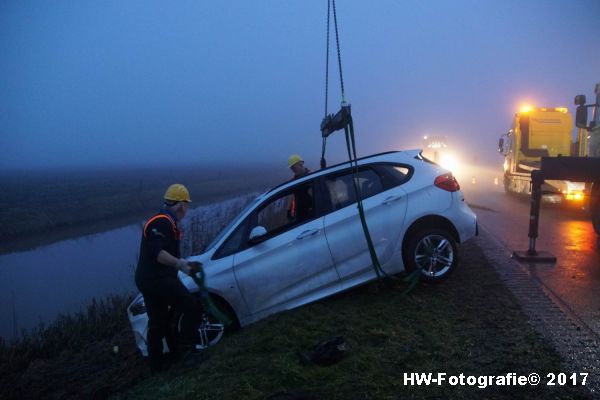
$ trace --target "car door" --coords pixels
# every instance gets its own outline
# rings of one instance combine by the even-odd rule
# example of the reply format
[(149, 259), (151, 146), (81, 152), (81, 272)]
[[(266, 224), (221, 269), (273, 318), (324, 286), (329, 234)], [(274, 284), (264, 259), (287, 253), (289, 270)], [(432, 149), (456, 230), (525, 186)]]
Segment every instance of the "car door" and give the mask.
[[(376, 277), (359, 216), (354, 188), (352, 171), (348, 170), (331, 174), (324, 178), (324, 184), (330, 203), (329, 211), (324, 218), (325, 233), (333, 259), (341, 279), (343, 288), (351, 287)], [(394, 168), (394, 166), (364, 166), (359, 169), (357, 181), (360, 189), (367, 225), (380, 263), (388, 273), (398, 272), (393, 268), (398, 268), (398, 246), (407, 207), (407, 197), (405, 192), (399, 185), (402, 179), (386, 173), (386, 168)], [(404, 167), (396, 172), (407, 177), (410, 171)]]
[(339, 291), (341, 286), (323, 231), (323, 218), (320, 210), (316, 207), (314, 181), (308, 181), (276, 194), (259, 205), (249, 218), (248, 224), (250, 232), (255, 226), (263, 226), (267, 233), (234, 256), (234, 271), (240, 291), (254, 319), (258, 319), (273, 312), (294, 307)]

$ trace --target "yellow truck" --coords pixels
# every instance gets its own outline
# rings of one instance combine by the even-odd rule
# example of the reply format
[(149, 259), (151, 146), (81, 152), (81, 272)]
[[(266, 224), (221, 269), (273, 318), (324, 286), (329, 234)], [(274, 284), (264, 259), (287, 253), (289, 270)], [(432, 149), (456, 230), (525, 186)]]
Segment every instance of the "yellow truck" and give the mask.
[[(506, 192), (529, 195), (531, 191), (531, 171), (541, 168), (541, 157), (572, 156), (574, 146), (572, 141), (573, 121), (572, 115), (563, 107), (549, 108), (542, 107), (538, 108), (524, 108), (515, 114), (510, 130), (499, 139), (499, 151), (504, 155), (504, 187)], [(546, 180), (542, 188), (543, 196), (546, 201), (561, 203), (567, 202), (578, 204), (583, 204), (585, 189), (585, 183), (562, 180)]]

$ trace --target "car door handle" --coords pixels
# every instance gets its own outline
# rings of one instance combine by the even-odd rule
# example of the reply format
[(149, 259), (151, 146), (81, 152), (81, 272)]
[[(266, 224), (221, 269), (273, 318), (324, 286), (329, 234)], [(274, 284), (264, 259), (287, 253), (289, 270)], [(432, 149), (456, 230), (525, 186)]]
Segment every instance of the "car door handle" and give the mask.
[(382, 204), (385, 205), (389, 204), (402, 198), (402, 196), (398, 195), (388, 196), (385, 200), (383, 200)]
[(301, 233), (296, 239), (301, 239), (314, 235), (319, 232), (319, 229), (310, 229), (312, 230), (307, 230)]

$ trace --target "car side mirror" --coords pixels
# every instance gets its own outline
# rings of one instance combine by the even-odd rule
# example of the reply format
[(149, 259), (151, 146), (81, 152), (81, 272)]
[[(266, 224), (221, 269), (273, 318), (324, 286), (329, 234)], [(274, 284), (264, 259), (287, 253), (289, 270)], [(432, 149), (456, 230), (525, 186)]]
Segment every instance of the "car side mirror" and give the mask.
[(248, 242), (250, 244), (256, 244), (261, 242), (265, 240), (267, 236), (267, 229), (262, 226), (255, 226), (251, 231), (249, 235)]
[(503, 152), (504, 148), (504, 138), (501, 137), (499, 140), (498, 145), (498, 150), (501, 154)]

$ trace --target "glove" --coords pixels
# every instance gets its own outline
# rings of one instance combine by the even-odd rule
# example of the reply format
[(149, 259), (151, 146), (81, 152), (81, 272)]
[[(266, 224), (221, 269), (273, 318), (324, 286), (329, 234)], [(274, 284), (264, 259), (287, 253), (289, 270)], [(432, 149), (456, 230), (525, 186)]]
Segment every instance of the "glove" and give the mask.
[(191, 261), (191, 262), (184, 259), (179, 259), (179, 260), (176, 265), (176, 268), (184, 273), (188, 275), (199, 272), (202, 266), (203, 265), (199, 262), (195, 261)]
[(188, 261), (187, 264), (189, 266), (192, 273), (197, 273), (201, 271), (202, 269), (203, 264), (197, 261)]

